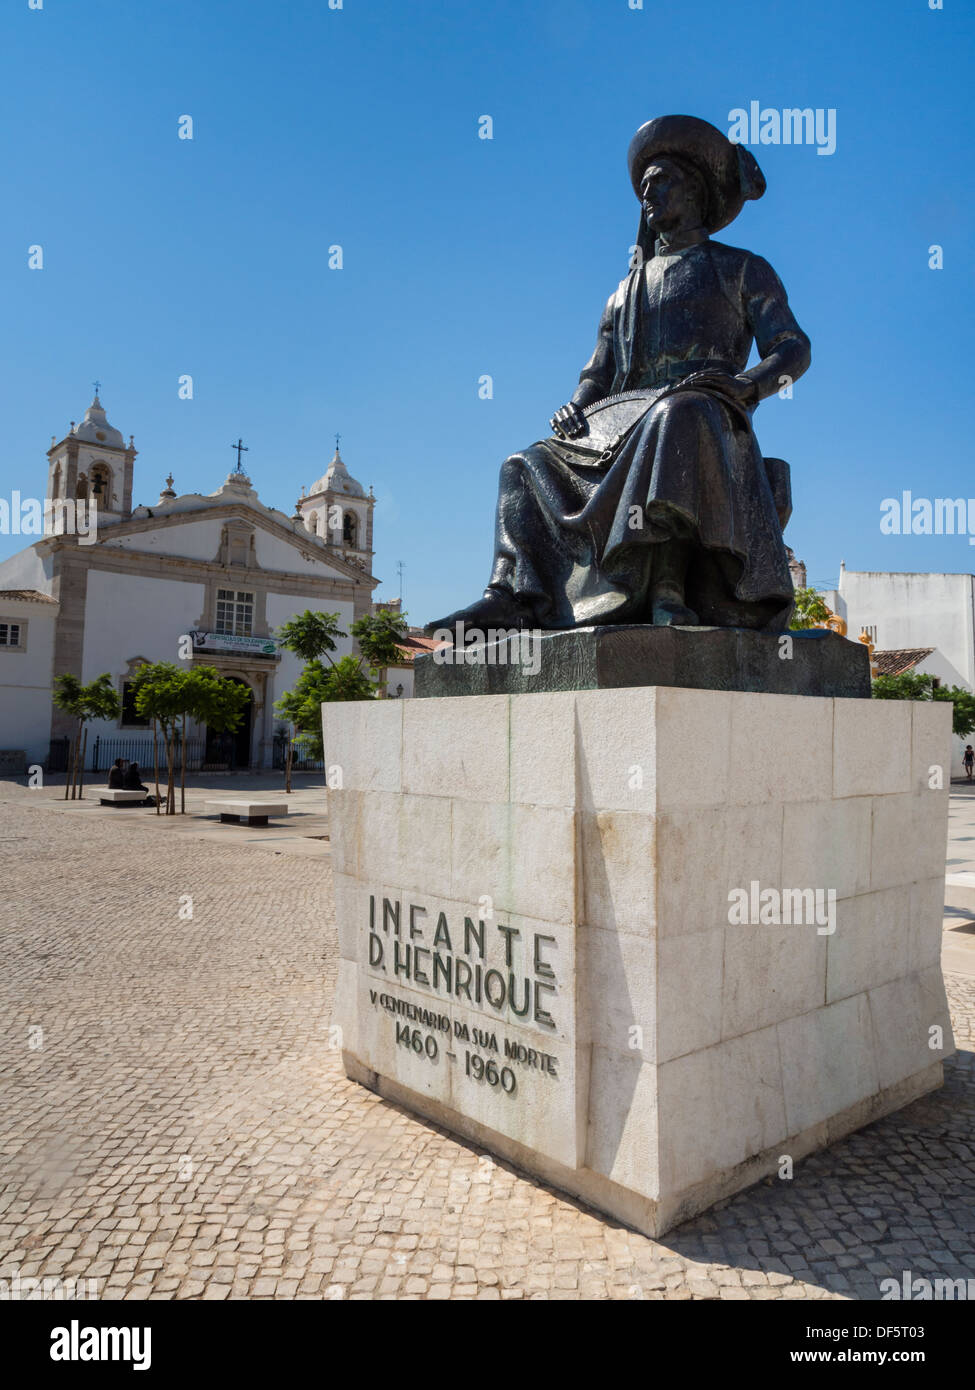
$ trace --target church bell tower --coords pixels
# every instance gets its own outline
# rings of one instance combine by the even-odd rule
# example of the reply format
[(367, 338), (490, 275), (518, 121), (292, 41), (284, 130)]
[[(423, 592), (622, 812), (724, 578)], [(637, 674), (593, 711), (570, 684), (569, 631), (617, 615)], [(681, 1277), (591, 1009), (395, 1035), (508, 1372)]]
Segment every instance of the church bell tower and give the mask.
[(307, 530), (341, 553), (344, 559), (370, 573), (372, 564), (373, 512), (375, 501), (371, 488), (368, 496), (360, 483), (350, 475), (339, 452), (339, 438), (337, 435), (335, 453), (326, 471), (296, 503), (296, 518), (302, 522)]
[(132, 436), (126, 446), (122, 433), (110, 425), (99, 398), (97, 382), (96, 393), (79, 426), (72, 420), (68, 434), (48, 450), (49, 465), (47, 491), (48, 498), (90, 502), (94, 501), (100, 511), (125, 517), (131, 514), (134, 459), (137, 453)]

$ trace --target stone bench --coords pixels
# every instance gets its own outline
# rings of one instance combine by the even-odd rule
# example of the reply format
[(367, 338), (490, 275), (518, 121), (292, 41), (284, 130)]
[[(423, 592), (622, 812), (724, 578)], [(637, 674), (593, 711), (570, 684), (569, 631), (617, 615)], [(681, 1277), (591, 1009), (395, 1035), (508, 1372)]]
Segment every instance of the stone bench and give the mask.
[(150, 794), (147, 790), (123, 789), (114, 789), (106, 787), (96, 787), (90, 789), (93, 793), (97, 794), (102, 804), (138, 804), (144, 802)]
[(218, 814), (222, 823), (236, 823), (255, 826), (268, 824), (268, 817), (288, 816), (289, 808), (288, 803), (256, 800), (237, 799), (205, 802), (206, 814)]

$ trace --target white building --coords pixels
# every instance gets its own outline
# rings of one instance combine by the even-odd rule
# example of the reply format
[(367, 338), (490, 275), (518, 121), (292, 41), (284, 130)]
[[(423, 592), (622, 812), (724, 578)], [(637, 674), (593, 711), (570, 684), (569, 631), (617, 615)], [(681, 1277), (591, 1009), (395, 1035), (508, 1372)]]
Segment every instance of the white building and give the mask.
[[(285, 620), (307, 609), (338, 613), (342, 630), (371, 611), (374, 497), (349, 475), (338, 449), (325, 472), (298, 501), (293, 517), (264, 505), (244, 472), (232, 472), (214, 493), (177, 495), (170, 475), (157, 503), (132, 507), (135, 446), (110, 425), (97, 395), (82, 420), (48, 450), (48, 497), (56, 503), (97, 503), (97, 526), (90, 535), (75, 533), (57, 510), (44, 535), (0, 566), (0, 625), (17, 626), (17, 644), (0, 645), (0, 749), (27, 751), (29, 761), (44, 761), (50, 739), (72, 732), (72, 721), (51, 706), (51, 681), (69, 671), (86, 683), (108, 671), (124, 704), (119, 722), (95, 721), (89, 727), (89, 741), (146, 735), (128, 692), (132, 675), (144, 661), (181, 661), (181, 639), (192, 636), (192, 653), (182, 664), (203, 663), (246, 685), (252, 696), (245, 720), (234, 738), (236, 766), (269, 767), (275, 730), (281, 725), (272, 705), (295, 682), (303, 663), (291, 653), (277, 650), (272, 634)], [(353, 651), (350, 636), (339, 643), (335, 658)]]
[(51, 723), (50, 700), (56, 624), (60, 604), (46, 594), (31, 589), (0, 589), (0, 773), (22, 775), (29, 763), (42, 763), (47, 753)]
[[(975, 690), (975, 575), (959, 573), (857, 572), (841, 567), (838, 588), (824, 593), (823, 599), (836, 614), (846, 620), (848, 636), (855, 641), (864, 630), (871, 638), (880, 670), (933, 674), (943, 685)], [(961, 757), (966, 741), (955, 739), (951, 774), (962, 776)]]

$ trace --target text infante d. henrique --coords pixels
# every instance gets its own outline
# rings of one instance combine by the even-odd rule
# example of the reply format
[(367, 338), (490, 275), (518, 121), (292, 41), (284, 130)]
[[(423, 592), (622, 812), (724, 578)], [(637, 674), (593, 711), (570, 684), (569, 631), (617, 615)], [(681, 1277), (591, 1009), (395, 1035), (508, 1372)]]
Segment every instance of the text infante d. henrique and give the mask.
[(405, 919), (400, 901), (382, 898), (381, 925), (377, 922), (376, 896), (369, 895), (369, 964), (407, 982), (480, 1005), (484, 1002), (499, 1013), (508, 1007), (513, 1015), (554, 1030), (556, 1021), (544, 1006), (558, 990), (554, 968), (543, 956), (547, 943), (555, 943), (555, 937), (531, 932), (531, 974), (516, 974), (513, 968), (514, 945), (522, 935), (521, 929), (498, 923), (492, 926), (503, 942), (504, 969), (484, 965), (486, 944), (491, 937), (485, 921), (464, 916), (462, 935), (455, 923), (456, 947), (444, 911), (439, 913), (431, 938), (427, 908), (411, 902)]

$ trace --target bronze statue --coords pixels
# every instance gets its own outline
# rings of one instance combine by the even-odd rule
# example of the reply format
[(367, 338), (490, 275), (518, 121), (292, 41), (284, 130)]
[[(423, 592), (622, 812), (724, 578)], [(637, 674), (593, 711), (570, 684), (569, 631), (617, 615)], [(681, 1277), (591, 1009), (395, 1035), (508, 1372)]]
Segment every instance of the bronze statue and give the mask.
[[(794, 592), (781, 531), (791, 509), (787, 465), (762, 458), (750, 421), (758, 402), (803, 375), (810, 362), (810, 343), (792, 315), (783, 286), (769, 264), (758, 255), (709, 239), (766, 190), (764, 177), (750, 152), (701, 119), (677, 115), (650, 120), (633, 136), (628, 155), (630, 177), (643, 211), (630, 272), (610, 298), (602, 315), (596, 347), (571, 400), (550, 421), (555, 434), (509, 457), (501, 467), (493, 572), (483, 598), (427, 629), (536, 627), (554, 630), (620, 622), (783, 630), (791, 615)], [(745, 371), (753, 340), (762, 360)]]

